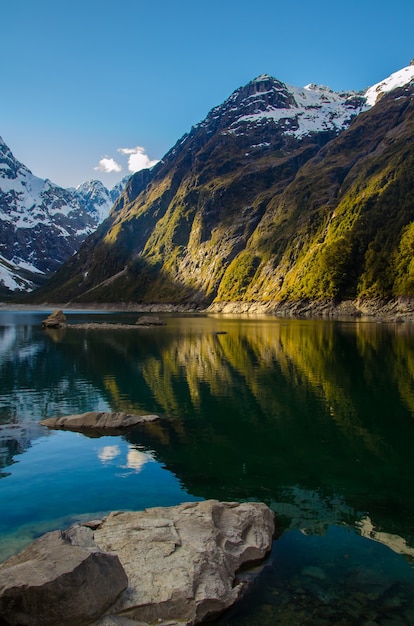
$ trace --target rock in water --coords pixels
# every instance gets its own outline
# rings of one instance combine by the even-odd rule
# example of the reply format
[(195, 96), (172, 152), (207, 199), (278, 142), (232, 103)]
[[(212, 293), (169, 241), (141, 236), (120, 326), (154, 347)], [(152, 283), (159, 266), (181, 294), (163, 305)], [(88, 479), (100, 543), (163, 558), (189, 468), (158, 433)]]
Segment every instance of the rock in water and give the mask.
[(32, 543), (26, 550), (0, 565), (0, 616), (11, 626), (73, 626), (97, 619), (127, 586), (128, 580), (117, 555), (104, 553), (93, 547), (93, 537), (91, 529), (82, 529), (90, 532), (91, 545), (85, 549), (71, 542), (70, 536), (60, 531), (48, 533)]
[(100, 549), (116, 552), (128, 576), (129, 583), (128, 588), (107, 612), (115, 619), (120, 615), (142, 623), (152, 623), (164, 620), (175, 620), (187, 624), (195, 624), (220, 613), (235, 603), (247, 588), (247, 582), (237, 581), (237, 571), (247, 563), (263, 560), (271, 549), (274, 532), (274, 515), (266, 505), (261, 503), (228, 503), (211, 500), (197, 503), (187, 503), (176, 507), (148, 509), (142, 512), (111, 513), (94, 533), (94, 539)]
[(157, 316), (142, 316), (137, 319), (137, 320), (135, 324), (137, 325), (146, 326), (159, 326), (166, 325), (166, 322)]
[(139, 512), (113, 512), (105, 519), (71, 527), (66, 532), (54, 531), (37, 540), (23, 552), (0, 566), (0, 617), (11, 626), (78, 626), (92, 622), (97, 626), (140, 623), (140, 625), (171, 622), (189, 626), (210, 618), (231, 606), (243, 594), (248, 584), (247, 580), (237, 580), (237, 573), (243, 565), (263, 560), (271, 549), (274, 531), (274, 515), (266, 505), (261, 503), (226, 503), (210, 500), (165, 508), (154, 508)]
[(49, 418), (40, 421), (41, 424), (51, 429), (68, 430), (79, 432), (95, 433), (95, 435), (121, 432), (132, 427), (154, 421), (159, 419), (159, 415), (137, 415), (120, 412), (87, 412), (83, 414)]
[(67, 326), (67, 322), (66, 317), (62, 310), (54, 310), (49, 316), (49, 317), (42, 321), (42, 328), (64, 328)]

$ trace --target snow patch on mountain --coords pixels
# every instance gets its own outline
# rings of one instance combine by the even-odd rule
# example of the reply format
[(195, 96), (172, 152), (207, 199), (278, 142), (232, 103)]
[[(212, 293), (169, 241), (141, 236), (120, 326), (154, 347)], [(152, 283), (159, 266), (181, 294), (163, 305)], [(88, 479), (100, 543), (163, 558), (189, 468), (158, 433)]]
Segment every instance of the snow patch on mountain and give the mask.
[(354, 117), (373, 106), (383, 94), (402, 86), (414, 80), (414, 64), (411, 64), (363, 92), (350, 91), (336, 92), (325, 86), (310, 84), (302, 88), (288, 85), (266, 74), (260, 75), (247, 85), (236, 90), (224, 104), (212, 110), (205, 120), (197, 126), (210, 127), (212, 133), (218, 121), (224, 115), (228, 122), (227, 128), (222, 131), (242, 135), (253, 126), (258, 126), (272, 122), (285, 136), (293, 136), (299, 140), (314, 133), (331, 132), (337, 134), (348, 127)]
[[(2, 256), (0, 254), (0, 286), (4, 287), (8, 290), (13, 291), (28, 291), (32, 290), (34, 286), (34, 282), (19, 275), (19, 268), (13, 265)], [(23, 267), (21, 268), (30, 271), (30, 263), (27, 268)]]
[[(238, 89), (221, 105), (213, 109), (208, 115), (205, 120), (194, 128), (205, 128), (207, 133), (213, 133), (220, 129), (223, 134), (229, 132), (238, 135), (250, 134), (254, 128), (265, 127), (277, 132), (282, 136), (291, 136), (299, 140), (314, 133), (330, 132), (333, 136), (348, 127), (353, 118), (367, 107), (363, 94), (352, 91), (346, 92), (334, 92), (330, 88), (311, 84), (301, 88), (288, 85), (266, 74), (262, 74), (246, 85)], [(261, 133), (262, 142), (264, 147), (266, 141), (265, 136)]]
[(372, 86), (365, 91), (365, 96), (368, 106), (374, 106), (379, 99), (385, 94), (397, 88), (401, 87), (414, 80), (414, 64), (411, 64), (392, 74), (387, 78), (380, 82)]
[[(258, 110), (246, 115), (241, 116), (233, 122), (231, 129), (238, 133), (241, 125), (248, 123), (256, 123), (262, 120), (272, 120), (280, 126), (283, 133), (287, 135), (292, 135), (299, 139), (309, 134), (332, 130), (339, 131), (348, 126), (350, 122), (364, 107), (364, 101), (354, 92), (337, 93), (326, 87), (311, 84), (303, 88), (299, 88), (287, 85), (274, 84), (273, 90), (287, 93), (290, 97), (285, 97), (280, 107), (269, 102), (264, 110)], [(272, 90), (258, 92), (249, 96), (250, 100), (254, 99), (262, 100), (264, 94), (270, 94)], [(256, 83), (271, 78), (266, 75), (255, 80)]]

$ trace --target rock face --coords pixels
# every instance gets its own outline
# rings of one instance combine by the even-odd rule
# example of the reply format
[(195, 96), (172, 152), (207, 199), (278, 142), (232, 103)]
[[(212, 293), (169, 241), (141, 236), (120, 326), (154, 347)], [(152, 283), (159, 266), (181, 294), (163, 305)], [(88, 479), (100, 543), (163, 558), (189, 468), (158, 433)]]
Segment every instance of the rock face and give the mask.
[(195, 624), (221, 612), (233, 604), (245, 591), (247, 582), (238, 581), (236, 575), (241, 566), (247, 563), (262, 560), (271, 549), (274, 530), (274, 516), (268, 507), (261, 503), (223, 503), (213, 500), (196, 503), (187, 503), (176, 507), (151, 509), (141, 512), (111, 513), (94, 533), (94, 539), (99, 548), (116, 552), (128, 576), (129, 583), (128, 588), (107, 612), (114, 616), (121, 615), (140, 622), (154, 623), (160, 620), (177, 620), (186, 624)]
[(110, 432), (121, 431), (142, 424), (154, 421), (159, 419), (159, 415), (136, 415), (120, 412), (87, 412), (83, 414), (48, 418), (40, 421), (41, 424), (51, 429), (68, 430), (80, 432), (87, 431), (97, 431), (95, 432), (104, 431), (106, 435)]
[(34, 542), (24, 551), (0, 566), (0, 615), (6, 623), (15, 626), (74, 626), (86, 623), (100, 616), (105, 610), (127, 586), (128, 580), (117, 556), (89, 548), (80, 547), (60, 530), (47, 534)]
[(49, 316), (49, 317), (42, 321), (42, 328), (62, 328), (66, 327), (67, 323), (66, 317), (62, 310), (54, 310)]

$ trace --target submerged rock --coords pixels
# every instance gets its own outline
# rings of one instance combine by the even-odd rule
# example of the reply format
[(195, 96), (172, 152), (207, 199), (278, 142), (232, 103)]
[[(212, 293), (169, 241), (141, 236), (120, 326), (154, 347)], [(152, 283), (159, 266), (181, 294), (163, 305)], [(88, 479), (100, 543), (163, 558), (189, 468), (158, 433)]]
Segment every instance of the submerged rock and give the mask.
[(88, 548), (80, 547), (67, 535), (60, 531), (54, 531), (43, 536), (34, 542), (24, 551), (0, 565), (0, 617), (11, 626), (24, 625), (31, 626), (73, 626), (97, 619), (127, 586), (128, 579), (117, 555), (101, 552), (89, 544)]
[(309, 565), (302, 568), (301, 572), (302, 576), (307, 576), (314, 579), (320, 580), (324, 580), (326, 579), (326, 575), (324, 571), (320, 567), (312, 565)]
[(64, 328), (67, 326), (67, 322), (66, 317), (62, 310), (59, 309), (52, 312), (49, 317), (42, 321), (42, 328)]
[(48, 418), (40, 421), (40, 424), (52, 429), (69, 430), (79, 432), (94, 432), (99, 435), (102, 431), (106, 434), (120, 432), (133, 427), (160, 419), (159, 415), (137, 415), (120, 412), (87, 412), (82, 414)]
[(77, 626), (92, 622), (97, 626), (116, 624), (173, 624), (192, 625), (212, 617), (234, 604), (248, 587), (247, 579), (237, 579), (238, 570), (243, 566), (263, 560), (271, 549), (274, 531), (274, 515), (266, 505), (261, 503), (227, 503), (211, 500), (165, 508), (154, 508), (139, 512), (114, 512), (102, 520), (74, 526), (64, 532), (54, 531), (37, 540), (22, 553), (0, 566), (0, 615), (10, 625), (43, 626)]

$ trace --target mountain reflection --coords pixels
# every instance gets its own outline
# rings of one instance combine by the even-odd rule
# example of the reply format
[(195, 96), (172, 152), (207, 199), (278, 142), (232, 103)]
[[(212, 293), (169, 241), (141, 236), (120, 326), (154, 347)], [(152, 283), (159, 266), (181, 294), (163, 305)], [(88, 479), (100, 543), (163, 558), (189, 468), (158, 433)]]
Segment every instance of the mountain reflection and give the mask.
[[(15, 418), (30, 413), (37, 418), (91, 410), (106, 410), (161, 414), (169, 417), (126, 435), (130, 449), (123, 465), (138, 472), (148, 460), (158, 460), (174, 473), (188, 492), (197, 497), (228, 499), (261, 499), (277, 510), (284, 525), (322, 533), (326, 524), (337, 522), (352, 523), (368, 518), (378, 537), (388, 532), (413, 545), (411, 520), (414, 513), (412, 493), (414, 420), (414, 332), (410, 325), (270, 320), (238, 320), (207, 318), (169, 318), (166, 328), (100, 331), (73, 329), (51, 335), (25, 331), (22, 337), (3, 335), (0, 360), (1, 374), (8, 392), (2, 397), (1, 412)], [(116, 446), (109, 448), (103, 446), (99, 457), (103, 463), (118, 462)], [(24, 388), (30, 389), (23, 406)]]
[(77, 375), (76, 364), (70, 362), (62, 355), (60, 348), (56, 349), (44, 334), (31, 325), (0, 326), (0, 478), (8, 474), (1, 471), (15, 462), (17, 455), (24, 453), (37, 438), (48, 435), (48, 431), (38, 423), (41, 418), (50, 415), (62, 415), (69, 412), (78, 412), (92, 405), (103, 409), (108, 408), (98, 390)]
[[(396, 508), (407, 538), (409, 516), (413, 514), (411, 477), (414, 469), (411, 452), (414, 430), (412, 405), (414, 364), (414, 336), (410, 327), (360, 323), (235, 321), (206, 319), (193, 326), (173, 320), (166, 330), (141, 333), (115, 332), (110, 335), (74, 333), (88, 343), (88, 358), (82, 361), (83, 376), (93, 380), (113, 410), (156, 412), (168, 415), (170, 419), (127, 436), (131, 442), (145, 445), (178, 476), (187, 489), (197, 496), (227, 499), (260, 499), (271, 503), (292, 498), (292, 486), (299, 486), (307, 492), (318, 493), (338, 504), (338, 497), (347, 504), (340, 509), (342, 521), (349, 517), (349, 510), (363, 512), (369, 510), (374, 523), (391, 527), (395, 522)], [(217, 327), (227, 334), (216, 334)]]

